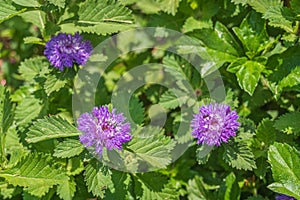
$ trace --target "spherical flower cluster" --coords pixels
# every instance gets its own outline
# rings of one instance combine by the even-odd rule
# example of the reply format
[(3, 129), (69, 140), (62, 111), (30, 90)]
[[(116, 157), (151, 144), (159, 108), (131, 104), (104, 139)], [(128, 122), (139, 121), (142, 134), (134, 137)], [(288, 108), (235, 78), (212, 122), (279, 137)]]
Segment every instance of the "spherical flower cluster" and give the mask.
[(115, 108), (110, 112), (108, 106), (103, 106), (99, 107), (94, 107), (91, 113), (85, 113), (80, 116), (77, 121), (78, 125), (78, 130), (84, 133), (79, 136), (82, 144), (86, 147), (93, 147), (96, 153), (101, 157), (102, 153), (104, 147), (110, 150), (115, 149), (122, 150), (122, 144), (131, 140), (130, 129), (130, 124), (125, 122), (126, 119), (121, 112), (121, 114), (117, 114)]
[(277, 200), (297, 200), (293, 197), (282, 194), (278, 195), (274, 198)]
[(195, 114), (193, 119), (191, 123), (193, 137), (198, 139), (197, 144), (203, 143), (212, 146), (219, 146), (223, 142), (227, 142), (231, 136), (236, 136), (236, 132), (240, 124), (237, 120), (238, 118), (236, 111), (231, 111), (230, 106), (223, 104), (219, 104), (215, 103), (207, 105), (201, 107), (199, 114)]
[(72, 67), (74, 62), (80, 65), (85, 65), (92, 51), (92, 46), (90, 42), (88, 41), (83, 41), (83, 40), (82, 36), (78, 33), (74, 35), (62, 33), (60, 33), (56, 36), (53, 36), (46, 44), (44, 54), (48, 59), (52, 65), (62, 71), (63, 71), (64, 67)]

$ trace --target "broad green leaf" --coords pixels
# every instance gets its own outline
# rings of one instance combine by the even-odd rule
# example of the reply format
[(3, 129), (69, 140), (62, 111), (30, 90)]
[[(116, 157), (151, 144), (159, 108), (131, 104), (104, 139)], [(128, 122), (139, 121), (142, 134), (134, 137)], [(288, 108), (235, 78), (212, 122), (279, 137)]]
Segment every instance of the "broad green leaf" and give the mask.
[(49, 2), (59, 7), (64, 8), (65, 6), (65, 0), (46, 0)]
[(105, 194), (105, 190), (108, 189), (112, 190), (114, 186), (112, 181), (110, 171), (105, 171), (102, 165), (99, 161), (94, 159), (94, 160), (87, 165), (85, 169), (84, 175), (86, 184), (88, 188), (88, 191), (93, 193), (93, 195), (103, 198)]
[(246, 52), (246, 53), (250, 59), (257, 55), (266, 48), (267, 48), (270, 42), (266, 30), (266, 25), (265, 20), (263, 20), (259, 14), (255, 12), (250, 12), (247, 17), (243, 20), (240, 26), (241, 27), (234, 27), (233, 30), (245, 48)]
[(38, 26), (42, 33), (45, 28), (46, 20), (46, 13), (42, 11), (38, 10), (32, 10), (34, 11), (30, 11), (20, 14), (20, 15), (26, 22), (31, 23), (37, 26)]
[(49, 160), (49, 157), (36, 154), (32, 155), (30, 154), (24, 158), (13, 168), (0, 171), (0, 177), (4, 178), (10, 184), (23, 187), (30, 194), (40, 197), (49, 191), (49, 189), (55, 185), (62, 184), (63, 182), (69, 180), (65, 173), (51, 166), (51, 164), (54, 162)]
[[(86, 32), (99, 34), (104, 35), (116, 32), (130, 28), (134, 21), (130, 10), (124, 6), (114, 1), (87, 0), (81, 4), (78, 12), (79, 18), (77, 26), (72, 28)], [(69, 24), (71, 27), (73, 25)]]
[(26, 7), (39, 7), (40, 5), (38, 1), (36, 0), (13, 0), (13, 2), (19, 5)]
[(179, 6), (179, 4), (181, 0), (156, 0), (159, 4), (161, 9), (165, 12), (169, 14), (175, 15)]
[(295, 67), (297, 68), (292, 69), (292, 71), (278, 83), (279, 90), (283, 90), (283, 88), (287, 87), (291, 87), (295, 86), (300, 85), (300, 66)]
[(133, 138), (128, 144), (127, 148), (133, 152), (133, 156), (138, 159), (140, 163), (150, 168), (154, 167), (155, 168), (164, 168), (171, 163), (172, 158), (171, 157), (171, 151), (174, 147), (175, 143), (173, 142), (171, 138), (164, 136), (159, 128), (149, 127), (143, 128), (137, 128), (133, 134), (132, 132)]
[(270, 147), (268, 154), (268, 159), (271, 165), (272, 173), (275, 182), (267, 187), (277, 193), (282, 193), (287, 195), (292, 196), (299, 200), (300, 196), (300, 154), (298, 150), (286, 144), (276, 143)]
[(132, 97), (129, 103), (129, 110), (131, 117), (135, 124), (139, 124), (139, 125), (143, 123), (144, 119), (144, 110), (142, 102), (140, 102), (138, 98), (136, 96), (132, 96)]
[(35, 122), (33, 124), (29, 129), (29, 132), (27, 132), (27, 136), (26, 141), (30, 143), (34, 143), (46, 140), (50, 140), (50, 139), (67, 137), (76, 136), (80, 135), (81, 133), (76, 127), (71, 124), (66, 120), (65, 120), (58, 116), (52, 116), (50, 117), (46, 117), (43, 119), (39, 119)]
[(57, 190), (57, 192), (60, 198), (64, 200), (72, 200), (74, 196), (76, 189), (76, 182), (75, 182), (73, 177), (71, 177), (70, 180), (67, 180), (62, 183), (63, 184), (58, 185)]
[(1, 134), (5, 134), (12, 123), (13, 118), (13, 114), (12, 105), (10, 98), (10, 95), (5, 86), (0, 85), (0, 111), (1, 109), (0, 116), (0, 137), (1, 135)]
[(68, 158), (73, 157), (80, 154), (84, 149), (83, 145), (82, 145), (78, 139), (66, 139), (66, 140), (58, 144), (55, 149), (54, 152), (53, 156), (63, 158)]
[(26, 11), (26, 9), (18, 10), (16, 10), (16, 8), (10, 4), (8, 3), (4, 0), (0, 0), (0, 23), (13, 17), (22, 13)]
[(18, 126), (26, 126), (30, 123), (40, 115), (44, 108), (42, 104), (41, 100), (38, 99), (32, 96), (30, 96), (26, 98), (16, 107), (15, 115), (16, 121)]
[(188, 181), (187, 189), (188, 197), (189, 200), (210, 200), (208, 192), (204, 187), (203, 179), (201, 177), (197, 176), (195, 176), (195, 178)]
[(251, 0), (247, 0), (247, 2), (251, 7), (258, 12), (263, 13), (267, 12), (267, 11), (270, 7), (279, 6), (277, 5), (282, 5), (282, 1), (280, 0), (263, 0), (259, 1)]
[(172, 199), (179, 199), (177, 192), (169, 183), (168, 185), (167, 177), (161, 174), (154, 172), (149, 172), (147, 173), (141, 174), (137, 174), (137, 178), (140, 183), (141, 183), (141, 187), (143, 191), (142, 195), (140, 199), (142, 200), (155, 199), (159, 200)]
[(268, 119), (263, 119), (260, 124), (259, 124), (257, 128), (256, 137), (259, 141), (263, 143), (262, 145), (265, 146), (263, 145), (270, 146), (268, 145), (273, 144), (276, 138), (276, 131), (274, 127), (274, 122)]
[[(269, 20), (269, 23), (268, 23), (270, 26), (282, 28), (284, 30), (290, 33), (293, 33), (294, 31), (293, 25), (293, 21), (288, 20), (289, 16), (285, 16), (288, 15), (289, 10), (280, 5), (276, 6), (275, 6), (268, 8), (268, 9), (264, 14), (263, 16), (264, 18)], [(292, 15), (291, 13), (290, 15)]]
[(46, 78), (47, 78), (44, 84), (44, 87), (46, 92), (48, 96), (52, 93), (55, 92), (57, 92), (67, 84), (70, 79), (69, 73), (53, 73), (46, 76)]
[(34, 78), (40, 77), (46, 74), (47, 73), (49, 73), (49, 64), (45, 58), (46, 57), (35, 57), (33, 58), (27, 59), (20, 64), (19, 69), (19, 73), (20, 73), (22, 78), (25, 80), (29, 82), (31, 82), (35, 81)]
[(252, 170), (257, 168), (255, 163), (254, 156), (251, 150), (249, 142), (252, 138), (252, 134), (247, 132), (239, 132), (239, 135), (234, 138), (234, 143), (232, 144), (224, 144), (225, 150), (223, 157), (228, 164), (233, 167), (240, 170), (242, 169), (245, 170)]
[(300, 116), (300, 112), (290, 112), (292, 113), (288, 113), (279, 117), (280, 118), (276, 120), (274, 126), (277, 130), (282, 131), (288, 133), (288, 134), (293, 133), (297, 135), (299, 135), (300, 133), (300, 121), (299, 123)]

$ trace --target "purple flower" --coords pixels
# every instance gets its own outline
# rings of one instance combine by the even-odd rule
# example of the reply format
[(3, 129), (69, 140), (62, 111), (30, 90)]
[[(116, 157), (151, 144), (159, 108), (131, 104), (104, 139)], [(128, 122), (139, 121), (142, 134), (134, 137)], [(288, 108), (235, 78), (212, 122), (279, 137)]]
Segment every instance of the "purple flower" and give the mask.
[(115, 149), (122, 150), (122, 144), (131, 140), (130, 129), (130, 124), (125, 122), (126, 119), (121, 112), (121, 114), (117, 114), (114, 108), (111, 113), (107, 106), (94, 107), (91, 113), (84, 113), (79, 117), (77, 121), (78, 125), (78, 130), (84, 133), (79, 136), (82, 144), (86, 147), (93, 147), (96, 153), (101, 157), (102, 156), (103, 146), (109, 150)]
[(80, 65), (85, 65), (92, 51), (92, 46), (90, 42), (88, 41), (83, 41), (83, 40), (82, 36), (78, 33), (77, 32), (74, 36), (70, 34), (60, 33), (56, 36), (53, 36), (46, 44), (44, 54), (48, 59), (52, 65), (62, 71), (63, 71), (64, 67), (72, 67), (74, 62)]
[(277, 200), (297, 200), (293, 197), (282, 194), (278, 195), (274, 198)]
[(195, 114), (193, 119), (191, 123), (193, 137), (198, 139), (197, 144), (204, 143), (210, 146), (214, 145), (219, 146), (223, 142), (228, 142), (229, 138), (236, 135), (236, 131), (240, 124), (237, 120), (238, 118), (236, 111), (231, 111), (229, 106), (227, 105), (214, 103), (214, 104), (205, 105), (200, 108), (200, 114)]

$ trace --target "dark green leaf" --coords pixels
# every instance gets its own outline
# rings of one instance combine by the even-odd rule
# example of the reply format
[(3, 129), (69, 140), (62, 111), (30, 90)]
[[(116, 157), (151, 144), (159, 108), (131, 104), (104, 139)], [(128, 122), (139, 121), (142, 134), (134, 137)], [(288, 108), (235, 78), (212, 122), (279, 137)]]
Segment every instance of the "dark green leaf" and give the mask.
[(288, 133), (288, 134), (293, 133), (297, 135), (299, 135), (300, 133), (300, 125), (299, 121), (300, 117), (300, 112), (290, 112), (292, 113), (288, 113), (279, 117), (280, 118), (276, 120), (274, 126), (277, 130), (282, 131)]

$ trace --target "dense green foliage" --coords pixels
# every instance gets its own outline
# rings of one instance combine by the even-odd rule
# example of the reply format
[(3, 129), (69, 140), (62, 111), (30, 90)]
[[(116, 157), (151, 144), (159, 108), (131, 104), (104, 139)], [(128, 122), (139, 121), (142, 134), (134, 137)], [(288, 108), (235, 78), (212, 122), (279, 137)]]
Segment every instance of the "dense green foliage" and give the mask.
[[(106, 199), (191, 199), (223, 199), (227, 200), (242, 199), (254, 200), (273, 199), (276, 194), (285, 194), (300, 199), (300, 139), (300, 108), (300, 49), (299, 36), (300, 4), (298, 0), (104, 0), (0, 0), (0, 179), (0, 199), (87, 199), (91, 198)], [(142, 167), (152, 172), (136, 173), (119, 171), (106, 166), (112, 156), (107, 151), (104, 155), (104, 163), (100, 162), (80, 143), (72, 106), (74, 80), (80, 68), (76, 66), (62, 72), (52, 67), (43, 54), (45, 43), (54, 35), (60, 32), (72, 33), (79, 32), (95, 46), (116, 33), (139, 27), (165, 27), (189, 36), (193, 42), (180, 48), (182, 55), (192, 53), (203, 58), (200, 74), (186, 59), (165, 50), (172, 44), (155, 44), (153, 48), (127, 52), (132, 44), (126, 41), (118, 40), (115, 45), (123, 53), (105, 71), (96, 88), (96, 105), (110, 104), (115, 86), (125, 73), (137, 66), (152, 63), (164, 64), (171, 67), (169, 73), (177, 78), (177, 88), (169, 88), (156, 84), (147, 84), (137, 89), (130, 98), (129, 105), (119, 105), (130, 109), (133, 139), (126, 145), (124, 156), (130, 159), (124, 165), (115, 167), (133, 171), (142, 172)], [(196, 114), (199, 106), (211, 101), (208, 87), (209, 77), (216, 69), (221, 75), (227, 97), (222, 101), (238, 111), (241, 125), (235, 138), (201, 156), (203, 146), (190, 143), (184, 154), (174, 161), (172, 151), (175, 147), (175, 140), (181, 144), (191, 140), (190, 130), (185, 135), (175, 135), (181, 123), (189, 124), (192, 117), (180, 112), (184, 107), (191, 107)], [(147, 125), (153, 123), (152, 117), (164, 110), (166, 119), (156, 119), (165, 122), (162, 130)], [(197, 99), (193, 101), (186, 96), (185, 83), (181, 77), (186, 77)], [(162, 77), (155, 70), (149, 74), (145, 73), (147, 80), (157, 80)], [(106, 60), (100, 55), (90, 59)], [(161, 34), (162, 42), (164, 32), (158, 29), (157, 34)], [(142, 134), (148, 137), (134, 137)]]

